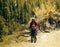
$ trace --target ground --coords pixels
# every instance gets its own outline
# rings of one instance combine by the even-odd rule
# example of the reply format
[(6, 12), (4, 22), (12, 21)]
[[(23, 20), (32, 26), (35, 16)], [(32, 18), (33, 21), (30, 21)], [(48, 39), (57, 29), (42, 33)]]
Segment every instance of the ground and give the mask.
[(31, 43), (30, 41), (30, 37), (27, 37), (27, 40), (22, 42), (14, 43), (14, 41), (6, 44), (2, 46), (0, 46), (1, 47), (60, 47), (60, 30), (52, 30), (54, 31), (50, 31), (50, 33), (46, 32), (48, 33), (44, 32), (40, 32), (39, 30), (39, 34), (37, 36), (37, 42), (35, 43)]

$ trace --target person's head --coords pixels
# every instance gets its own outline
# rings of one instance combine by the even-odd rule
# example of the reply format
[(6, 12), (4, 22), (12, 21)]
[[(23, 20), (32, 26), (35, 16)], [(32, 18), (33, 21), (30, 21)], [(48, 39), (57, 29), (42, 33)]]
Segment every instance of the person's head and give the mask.
[(35, 19), (32, 19), (32, 22), (35, 22)]

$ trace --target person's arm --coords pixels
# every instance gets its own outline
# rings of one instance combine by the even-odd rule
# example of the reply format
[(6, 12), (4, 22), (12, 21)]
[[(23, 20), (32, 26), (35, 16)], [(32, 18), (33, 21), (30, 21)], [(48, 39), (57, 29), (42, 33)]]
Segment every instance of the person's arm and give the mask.
[(31, 28), (32, 23), (31, 21), (29, 28)]
[(39, 25), (36, 21), (36, 29), (38, 32), (39, 28)]
[(39, 25), (36, 21), (36, 24), (35, 22), (37, 28)]

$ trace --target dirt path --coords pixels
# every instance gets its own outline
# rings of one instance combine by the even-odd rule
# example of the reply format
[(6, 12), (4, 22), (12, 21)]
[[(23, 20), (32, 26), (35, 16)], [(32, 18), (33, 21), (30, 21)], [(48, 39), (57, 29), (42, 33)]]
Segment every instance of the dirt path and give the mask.
[[(28, 37), (26, 42), (19, 43), (21, 42), (17, 43), (12, 43), (8, 45), (4, 45), (4, 47), (60, 47), (60, 29), (58, 32), (57, 30), (49, 33), (40, 33), (37, 37), (37, 42), (35, 43), (30, 43), (30, 37)], [(0, 47), (1, 47), (1, 46), (0, 45)]]

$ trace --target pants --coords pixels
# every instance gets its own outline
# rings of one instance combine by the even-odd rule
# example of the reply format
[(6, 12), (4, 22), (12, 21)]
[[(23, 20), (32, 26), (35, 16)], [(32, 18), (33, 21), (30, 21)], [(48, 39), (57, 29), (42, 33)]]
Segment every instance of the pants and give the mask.
[(31, 42), (34, 42), (35, 44), (36, 40), (36, 33), (37, 33), (36, 29), (32, 29), (31, 27)]
[(36, 36), (31, 36), (31, 42), (34, 42), (35, 43), (37, 39)]

